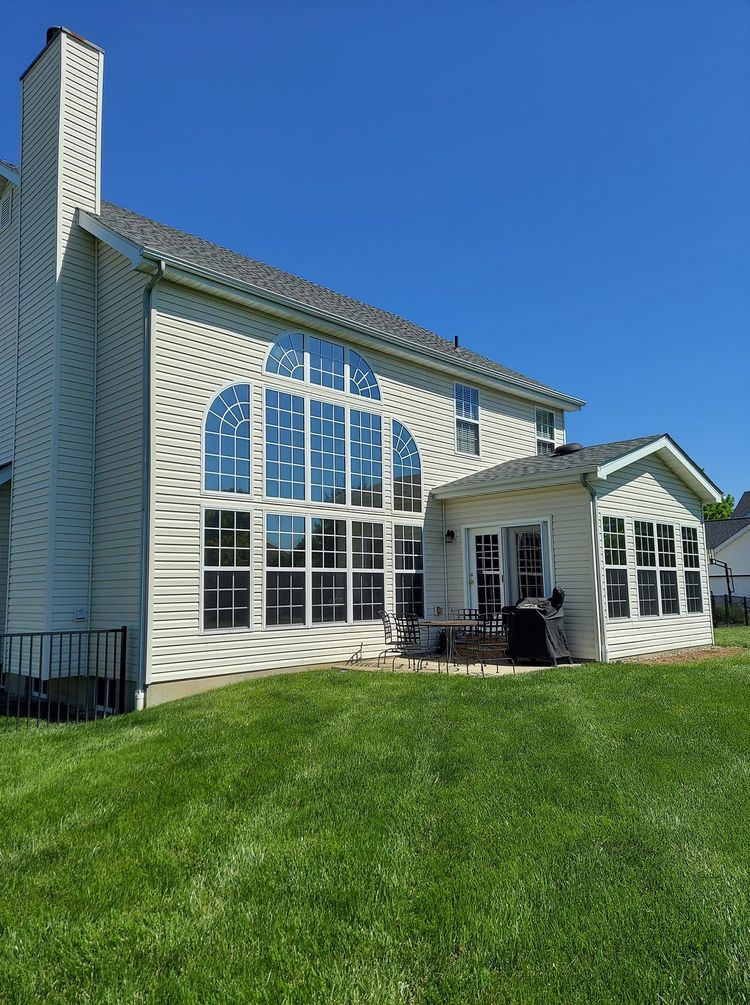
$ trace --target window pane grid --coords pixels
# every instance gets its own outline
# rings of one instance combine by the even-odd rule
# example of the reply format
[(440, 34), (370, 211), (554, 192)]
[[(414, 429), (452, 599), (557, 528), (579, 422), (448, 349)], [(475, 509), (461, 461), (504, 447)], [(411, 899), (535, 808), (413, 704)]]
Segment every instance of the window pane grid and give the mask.
[(353, 350), (349, 350), (350, 382), (349, 389), (352, 394), (380, 401), (380, 392), (376, 377), (372, 370), (363, 358)]
[(624, 518), (618, 518), (605, 516), (602, 518), (603, 524), (604, 547), (605, 557), (605, 566), (627, 566)]
[(354, 570), (373, 570), (353, 572), (353, 621), (364, 621), (375, 620), (383, 609), (385, 601), (384, 588), (384, 572), (375, 570), (384, 570), (384, 546), (383, 525), (370, 522), (353, 521), (351, 526), (352, 544), (352, 560)]
[(703, 613), (703, 601), (702, 592), (701, 575), (699, 571), (691, 570), (685, 570), (685, 580), (687, 611), (690, 613)]
[(479, 455), (480, 450), (479, 437), (479, 398), (478, 389), (462, 384), (455, 384), (456, 448), (458, 452), (475, 455)]
[(203, 626), (205, 630), (250, 627), (250, 513), (211, 509), (205, 511), (203, 537)]
[(396, 579), (396, 613), (400, 616), (406, 614), (413, 614), (419, 617), (424, 617), (424, 585), (422, 527), (396, 526), (394, 530)]
[(266, 493), (269, 497), (301, 500), (305, 498), (305, 429), (304, 400), (301, 396), (293, 395), (268, 389), (266, 393), (265, 424), (266, 456)]
[(346, 431), (344, 407), (312, 400), (310, 404), (310, 419), (311, 499), (316, 502), (346, 504)]
[(354, 409), (350, 411), (351, 474), (351, 505), (379, 508), (383, 505), (382, 490), (382, 446), (381, 417), (375, 414)]
[(289, 333), (281, 336), (277, 339), (268, 357), (266, 365), (266, 371), (273, 374), (303, 381), (304, 377), (304, 336), (300, 333)]
[(212, 401), (205, 423), (204, 446), (204, 490), (217, 491), (250, 494), (250, 388), (248, 384), (237, 384), (223, 390)]
[(683, 560), (685, 568), (700, 568), (700, 563), (698, 539), (698, 533), (697, 528), (691, 527), (682, 527), (682, 536)]
[(380, 400), (381, 396), (377, 379), (372, 369), (363, 357), (352, 349), (346, 350), (343, 346), (315, 336), (306, 336), (301, 333), (286, 333), (278, 338), (268, 356), (265, 369), (268, 373), (331, 389), (374, 400)]
[(393, 449), (393, 485), (394, 509), (409, 512), (421, 512), (422, 506), (421, 461), (416, 442), (403, 424), (395, 420), (392, 423)]
[(309, 339), (309, 371), (311, 383), (341, 391), (344, 391), (344, 347), (312, 336)]
[(555, 449), (555, 416), (553, 411), (545, 409), (535, 409), (535, 419), (537, 443), (537, 455), (549, 455), (553, 453)]
[(665, 524), (656, 524), (656, 530), (659, 561), (659, 565), (663, 567), (676, 567), (676, 555), (674, 531), (673, 526)]
[(607, 568), (606, 577), (608, 612), (610, 619), (629, 617), (629, 602), (628, 591), (627, 570), (619, 568)]
[(662, 614), (679, 614), (679, 603), (677, 579), (677, 571), (663, 570), (660, 573), (660, 581), (662, 608)]

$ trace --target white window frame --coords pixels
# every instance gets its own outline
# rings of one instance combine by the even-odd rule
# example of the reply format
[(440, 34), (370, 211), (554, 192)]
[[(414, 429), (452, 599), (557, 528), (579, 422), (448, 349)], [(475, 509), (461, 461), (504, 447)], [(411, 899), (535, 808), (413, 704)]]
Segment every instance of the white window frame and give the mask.
[[(704, 593), (704, 579), (702, 573), (700, 546), (700, 535), (698, 526), (692, 525), (680, 525), (680, 535), (682, 554), (683, 578), (685, 593), (685, 616), (700, 616), (706, 614), (706, 605)], [(689, 573), (697, 575), (700, 589), (700, 600), (701, 606), (700, 610), (690, 610), (689, 603), (687, 579)], [(695, 552), (685, 550), (685, 534), (687, 530), (694, 536)]]
[[(254, 448), (256, 440), (254, 416), (253, 383), (248, 377), (239, 377), (224, 383), (212, 393), (204, 409), (201, 427), (201, 451), (200, 492), (202, 496), (216, 500), (231, 500), (249, 502), (253, 496), (254, 486), (253, 468), (254, 458)], [(214, 401), (221, 393), (238, 384), (247, 385), (249, 390), (249, 406), (250, 443), (249, 458), (249, 489), (248, 493), (224, 490), (213, 490), (205, 488), (206, 463), (206, 425), (209, 413)]]
[[(627, 527), (625, 517), (621, 515), (602, 513), (600, 517), (601, 545), (602, 549), (602, 567), (604, 571), (604, 579), (602, 586), (604, 593), (604, 607), (607, 622), (623, 622), (632, 618), (633, 611), (632, 598), (630, 592), (630, 581), (627, 544)], [(619, 615), (611, 615), (609, 607), (610, 602), (608, 590), (607, 575), (608, 570), (625, 571), (625, 584), (627, 600), (627, 613)], [(607, 548), (605, 542), (605, 520), (618, 520), (622, 522), (623, 547), (617, 551), (623, 550), (625, 554), (625, 564), (607, 562), (606, 557)]]
[[(217, 497), (205, 501), (201, 508), (200, 525), (199, 586), (199, 631), (201, 635), (215, 636), (219, 634), (248, 634), (254, 630), (254, 610), (255, 510), (249, 506), (240, 507), (232, 504), (230, 500), (237, 497), (225, 492), (227, 505), (221, 506)], [(205, 548), (205, 529), (206, 511), (221, 509), (237, 513), (245, 513), (249, 515), (250, 552), (248, 569), (249, 577), (249, 595), (248, 599), (249, 617), (248, 626), (205, 628), (205, 604), (204, 571), (222, 571), (221, 567), (206, 567), (204, 558)], [(241, 567), (224, 567), (224, 571), (238, 571)], [(245, 495), (239, 497), (248, 500)]]
[[(307, 393), (317, 398), (319, 392), (323, 394), (329, 393), (339, 399), (343, 397), (353, 400), (367, 402), (382, 409), (383, 403), (383, 393), (377, 373), (367, 358), (359, 349), (317, 334), (294, 330), (288, 330), (277, 334), (269, 346), (264, 358), (262, 372), (266, 381), (282, 381), (290, 386), (307, 389)], [(312, 382), (310, 378), (310, 339), (329, 343), (343, 349), (344, 355), (344, 388), (341, 390)], [(278, 340), (286, 335), (301, 335), (303, 339), (303, 367), (304, 375), (302, 380), (272, 372), (267, 369), (269, 358)], [(351, 379), (351, 369), (350, 352), (354, 353), (364, 360), (373, 375), (379, 396), (377, 399), (353, 393), (350, 389)]]
[[(423, 617), (427, 617), (427, 607), (426, 578), (425, 529), (424, 524), (404, 522), (397, 519), (391, 524), (393, 567), (393, 610), (398, 614), (398, 575), (422, 576)], [(397, 529), (419, 530), (421, 537), (422, 563), (420, 569), (405, 569), (399, 570), (397, 566)]]
[[(336, 629), (345, 626), (354, 627), (362, 625), (369, 626), (377, 623), (377, 616), (370, 620), (354, 620), (354, 575), (358, 572), (383, 572), (383, 598), (384, 608), (388, 608), (388, 580), (387, 557), (388, 526), (391, 522), (380, 514), (330, 510), (314, 511), (299, 506), (286, 508), (272, 507), (264, 508), (262, 514), (262, 629), (270, 632), (309, 629)], [(296, 569), (305, 573), (305, 623), (277, 625), (267, 624), (267, 572), (279, 571), (279, 567), (267, 565), (266, 532), (266, 516), (304, 517), (305, 523), (305, 565)], [(345, 621), (314, 622), (312, 617), (313, 573), (326, 571), (346, 572), (347, 578), (347, 613)], [(317, 519), (324, 520), (339, 520), (346, 524), (347, 563), (344, 568), (327, 570), (312, 567), (312, 521)], [(352, 541), (352, 522), (379, 524), (383, 530), (383, 569), (364, 570), (355, 568)]]
[[(305, 424), (305, 493), (303, 499), (286, 499), (268, 495), (267, 482), (266, 392), (280, 390), (272, 383), (263, 384), (261, 405), (262, 473), (262, 500), (271, 507), (287, 505), (301, 511), (309, 512), (311, 507), (329, 509), (331, 513), (351, 511), (384, 515), (386, 510), (387, 476), (390, 472), (392, 483), (392, 465), (387, 459), (385, 428), (385, 417), (381, 411), (361, 407), (358, 403), (344, 402), (340, 397), (332, 398), (315, 394), (300, 393), (301, 382), (291, 380), (287, 382), (297, 386), (296, 393), (285, 388), (279, 393), (291, 393), (303, 399), (303, 412)], [(311, 428), (311, 400), (335, 405), (344, 409), (345, 417), (345, 447), (346, 499), (344, 503), (323, 502), (312, 499)], [(352, 458), (350, 414), (352, 410), (371, 413), (380, 417), (382, 485), (380, 506), (356, 506), (352, 504)], [(358, 399), (365, 402), (370, 399)]]
[[(655, 539), (660, 616), (667, 618), (676, 618), (682, 616), (682, 606), (680, 602), (678, 562), (677, 535), (675, 531), (675, 525), (667, 522), (654, 520)], [(674, 573), (677, 607), (677, 611), (665, 612), (664, 607), (662, 588), (662, 576), (663, 572)], [(662, 562), (659, 545), (659, 527), (665, 527), (671, 529), (674, 548), (674, 566)]]
[[(536, 453), (539, 456), (547, 455), (553, 453), (556, 446), (555, 431), (556, 433), (557, 417), (555, 411), (538, 405), (535, 410)], [(549, 428), (549, 424), (543, 421), (542, 417), (551, 417), (551, 436), (542, 434)], [(540, 449), (540, 444), (546, 444), (551, 446), (552, 450), (544, 450)], [(542, 428), (540, 432), (540, 425)]]
[[(481, 459), (482, 455), (481, 422), (481, 412), (482, 408), (480, 388), (462, 381), (453, 381), (454, 428), (454, 452), (461, 457), (475, 457)], [(459, 387), (466, 388), (476, 393), (477, 403), (477, 420), (468, 419), (463, 416), (459, 416), (457, 409), (457, 391)], [(459, 449), (458, 425), (459, 421), (474, 425), (477, 431), (477, 453), (470, 452)]]
[[(633, 517), (633, 524), (634, 545), (635, 553), (636, 587), (638, 602), (638, 607), (637, 611), (639, 619), (644, 620), (661, 617), (661, 596), (658, 553), (654, 520), (644, 519)], [(652, 572), (655, 578), (656, 600), (656, 612), (651, 614), (644, 614), (641, 610), (641, 593), (639, 577), (640, 572)], [(636, 527), (638, 523), (647, 525), (650, 529), (650, 537), (653, 547), (654, 565), (641, 565), (638, 560), (638, 533)]]

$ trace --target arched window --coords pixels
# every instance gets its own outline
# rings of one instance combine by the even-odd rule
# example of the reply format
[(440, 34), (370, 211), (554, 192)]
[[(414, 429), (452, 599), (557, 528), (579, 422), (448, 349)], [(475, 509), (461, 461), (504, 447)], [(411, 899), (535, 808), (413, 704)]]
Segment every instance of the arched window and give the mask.
[(351, 349), (349, 353), (350, 377), (350, 393), (375, 400), (380, 400), (380, 392), (375, 374), (363, 358)]
[(393, 453), (393, 481), (394, 509), (409, 512), (420, 512), (422, 507), (421, 461), (417, 445), (406, 427), (397, 420), (393, 420), (392, 427)]
[(244, 382), (226, 388), (219, 392), (213, 400), (206, 417), (204, 448), (204, 490), (215, 491), (249, 494), (250, 490), (250, 386)]
[(266, 364), (267, 372), (294, 379), (304, 380), (304, 335), (300, 333), (290, 333), (279, 336), (269, 354)]
[(268, 373), (378, 401), (382, 398), (377, 379), (372, 369), (363, 357), (353, 350), (315, 336), (298, 333), (285, 333), (277, 338), (267, 357), (265, 369)]

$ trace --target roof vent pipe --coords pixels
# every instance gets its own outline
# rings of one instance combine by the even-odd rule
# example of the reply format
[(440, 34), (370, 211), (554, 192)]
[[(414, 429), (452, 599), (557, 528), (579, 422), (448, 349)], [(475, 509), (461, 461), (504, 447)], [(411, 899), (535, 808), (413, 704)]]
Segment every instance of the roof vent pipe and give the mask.
[(553, 452), (553, 456), (558, 456), (570, 454), (580, 451), (582, 448), (582, 444), (575, 442), (559, 445)]
[(455, 334), (454, 339), (454, 348), (458, 348), (459, 346), (459, 336)]

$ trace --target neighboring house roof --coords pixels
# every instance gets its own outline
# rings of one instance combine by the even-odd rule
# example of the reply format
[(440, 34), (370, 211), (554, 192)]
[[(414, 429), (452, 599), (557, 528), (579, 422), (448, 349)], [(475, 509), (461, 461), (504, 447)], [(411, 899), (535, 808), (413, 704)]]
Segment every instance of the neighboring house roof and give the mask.
[(361, 302), (294, 275), (110, 203), (102, 202), (100, 215), (80, 214), (81, 225), (89, 227), (97, 221), (110, 231), (129, 242), (153, 259), (177, 260), (279, 296), (287, 298), (313, 311), (321, 311), (354, 325), (376, 330), (380, 334), (404, 340), (417, 349), (437, 351), (455, 363), (482, 368), (490, 374), (531, 391), (553, 396), (575, 408), (580, 407), (584, 402), (531, 379), (490, 359), (461, 346), (395, 314)]
[(732, 514), (732, 518), (750, 518), (750, 490), (744, 492), (734, 510)]
[(750, 518), (742, 519), (729, 518), (724, 520), (708, 521), (705, 524), (706, 540), (707, 546), (711, 551), (718, 548), (743, 531), (750, 528)]
[(614, 472), (650, 454), (660, 453), (668, 464), (705, 501), (719, 501), (720, 491), (666, 433), (584, 447), (574, 452), (569, 453), (535, 456), (511, 460), (450, 482), (432, 491), (436, 498), (458, 498), (509, 490), (575, 481), (582, 475), (605, 479)]

